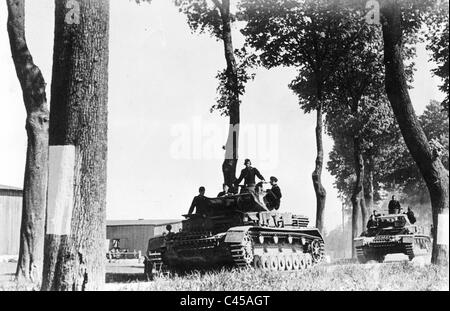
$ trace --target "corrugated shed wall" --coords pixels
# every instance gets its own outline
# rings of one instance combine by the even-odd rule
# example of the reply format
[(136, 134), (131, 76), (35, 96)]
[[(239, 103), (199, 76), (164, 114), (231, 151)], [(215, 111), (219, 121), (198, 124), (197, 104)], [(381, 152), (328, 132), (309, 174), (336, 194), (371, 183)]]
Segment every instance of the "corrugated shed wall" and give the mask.
[(129, 226), (107, 226), (107, 238), (112, 242), (113, 239), (120, 239), (119, 247), (122, 249), (127, 249), (130, 251), (140, 251), (145, 252), (148, 244), (148, 239), (153, 236), (153, 226), (149, 225), (141, 225), (133, 226), (127, 225)]
[(0, 189), (0, 255), (18, 255), (20, 243), (20, 231), (22, 207), (22, 191)]
[[(166, 225), (126, 225), (120, 226), (114, 225), (116, 226), (107, 226), (107, 238), (110, 242), (110, 249), (112, 246), (112, 239), (120, 239), (119, 247), (122, 249), (128, 249), (129, 251), (140, 250), (143, 254), (147, 250), (148, 240), (152, 237), (158, 235), (162, 235), (166, 230)], [(172, 232), (178, 232), (181, 227), (181, 222), (172, 224)]]

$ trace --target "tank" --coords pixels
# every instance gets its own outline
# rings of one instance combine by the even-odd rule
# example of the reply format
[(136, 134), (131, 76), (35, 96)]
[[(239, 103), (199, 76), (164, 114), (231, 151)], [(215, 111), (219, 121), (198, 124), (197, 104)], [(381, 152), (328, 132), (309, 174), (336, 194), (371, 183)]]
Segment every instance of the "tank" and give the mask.
[(424, 233), (423, 227), (411, 224), (406, 214), (391, 214), (387, 215), (379, 215), (375, 217), (375, 223), (366, 231), (361, 234), (361, 236), (355, 239), (355, 246), (358, 260), (361, 264), (373, 260), (383, 262), (387, 254), (403, 253), (408, 256), (410, 261), (417, 256), (424, 256), (430, 254), (432, 244), (431, 239), (428, 235)]
[(324, 254), (324, 242), (321, 234), (317, 228), (308, 228), (308, 217), (285, 212), (269, 211), (261, 204), (254, 193), (245, 193), (215, 198), (206, 198), (198, 209), (202, 210), (202, 214), (183, 215), (186, 219), (182, 221), (182, 227), (179, 232), (172, 232), (169, 225), (167, 234), (150, 239), (144, 262), (145, 272), (150, 279), (163, 272), (176, 272), (181, 273), (188, 270), (199, 270), (223, 267), (252, 267), (265, 270), (294, 270), (305, 269), (323, 260)]

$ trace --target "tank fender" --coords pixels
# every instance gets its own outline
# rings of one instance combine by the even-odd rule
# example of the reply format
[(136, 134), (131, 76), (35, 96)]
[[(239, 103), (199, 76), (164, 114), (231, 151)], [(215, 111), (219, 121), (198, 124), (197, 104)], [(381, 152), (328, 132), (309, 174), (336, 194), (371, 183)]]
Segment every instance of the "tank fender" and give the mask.
[(166, 241), (165, 236), (155, 236), (157, 237), (150, 238), (148, 242), (148, 251), (154, 251), (166, 246), (165, 239)]
[(252, 226), (241, 226), (237, 227), (233, 227), (229, 229), (226, 233), (225, 240), (226, 243), (237, 243), (241, 242), (248, 231)]
[(410, 236), (403, 236), (402, 238), (402, 242), (405, 243), (413, 243), (414, 241), (414, 237)]

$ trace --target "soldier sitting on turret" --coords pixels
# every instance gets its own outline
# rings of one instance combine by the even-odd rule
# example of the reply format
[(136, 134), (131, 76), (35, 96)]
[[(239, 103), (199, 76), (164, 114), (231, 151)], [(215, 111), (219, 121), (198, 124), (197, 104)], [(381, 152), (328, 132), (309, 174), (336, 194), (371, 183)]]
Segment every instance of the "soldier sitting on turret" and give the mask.
[(195, 196), (191, 204), (190, 208), (188, 212), (189, 215), (193, 214), (194, 208), (196, 208), (196, 214), (205, 214), (204, 207), (204, 203), (206, 199), (204, 195), (205, 193), (205, 187), (201, 186), (199, 189), (199, 195)]
[(269, 205), (269, 210), (274, 210), (272, 209), (278, 210), (280, 206), (280, 200), (282, 196), (280, 188), (277, 184), (278, 180), (276, 177), (272, 176), (270, 178), (270, 183), (273, 187), (271, 189), (267, 190), (266, 199), (268, 201)]

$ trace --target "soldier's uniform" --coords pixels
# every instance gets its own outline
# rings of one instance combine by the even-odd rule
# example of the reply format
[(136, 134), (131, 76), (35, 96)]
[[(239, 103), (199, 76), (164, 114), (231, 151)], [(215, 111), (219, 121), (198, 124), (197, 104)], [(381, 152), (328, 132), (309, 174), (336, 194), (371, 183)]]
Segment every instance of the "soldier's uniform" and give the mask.
[(392, 199), (389, 203), (388, 207), (389, 213), (390, 214), (396, 214), (400, 213), (400, 205), (399, 201)]
[(194, 210), (195, 207), (196, 209), (196, 214), (204, 214), (205, 212), (205, 203), (204, 203), (206, 200), (205, 196), (201, 195), (196, 195), (198, 196), (195, 196), (191, 204), (188, 214), (192, 214)]
[(242, 180), (244, 180), (244, 184), (249, 191), (254, 191), (255, 183), (255, 176), (259, 178), (261, 180), (265, 180), (263, 176), (260, 173), (257, 168), (251, 167), (247, 167), (243, 169), (242, 169), (239, 177), (236, 181), (235, 185), (239, 185)]
[(271, 189), (267, 191), (266, 198), (269, 203), (271, 211), (273, 209), (278, 210), (280, 206), (280, 200), (282, 196), (280, 188), (278, 185), (273, 185)]

